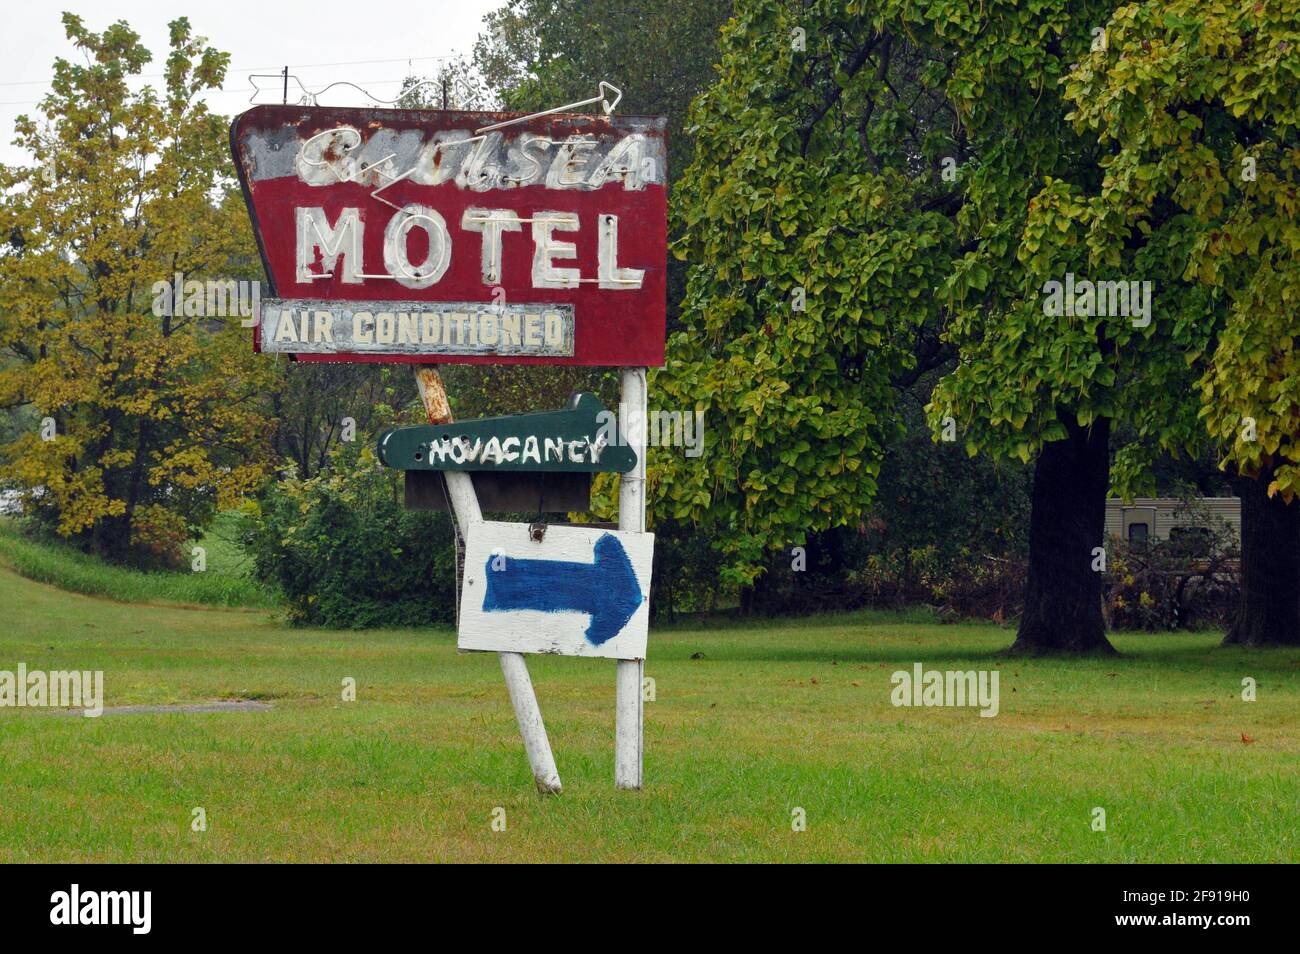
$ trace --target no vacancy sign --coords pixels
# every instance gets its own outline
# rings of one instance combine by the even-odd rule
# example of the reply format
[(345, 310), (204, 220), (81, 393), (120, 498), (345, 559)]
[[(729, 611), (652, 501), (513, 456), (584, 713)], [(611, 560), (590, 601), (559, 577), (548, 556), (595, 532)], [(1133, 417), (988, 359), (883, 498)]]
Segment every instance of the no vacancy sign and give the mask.
[(292, 354), (303, 360), (564, 364), (655, 367), (664, 361), (666, 227), (666, 158), (663, 117), (540, 116), (526, 119), (502, 113), (382, 110), (293, 106), (258, 106), (237, 117), (231, 128), (232, 148), (273, 294), (263, 299), (254, 341), (259, 350)]

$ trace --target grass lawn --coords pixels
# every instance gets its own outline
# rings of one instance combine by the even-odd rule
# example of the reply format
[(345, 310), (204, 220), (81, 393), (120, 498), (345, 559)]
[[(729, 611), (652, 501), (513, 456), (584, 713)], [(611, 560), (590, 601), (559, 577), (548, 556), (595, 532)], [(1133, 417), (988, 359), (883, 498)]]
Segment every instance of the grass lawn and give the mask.
[[(987, 625), (937, 625), (920, 616), (856, 615), (765, 625), (653, 631), (647, 673), (656, 679), (657, 701), (646, 703), (646, 790), (616, 793), (612, 787), (613, 663), (536, 657), (529, 661), (566, 791), (555, 799), (535, 794), (495, 657), (456, 653), (451, 631), (332, 632), (288, 629), (264, 611), (135, 606), (67, 593), (0, 569), (0, 669), (104, 669), (106, 706), (241, 698), (273, 701), (270, 712), (106, 714), (96, 720), (39, 710), (0, 709), (0, 754), (5, 782), (0, 805), (0, 861), (862, 860), (867, 861), (1300, 861), (1300, 653), (1218, 650), (1216, 635), (1117, 635), (1123, 659), (1069, 662), (998, 659), (1011, 631)], [(1001, 712), (981, 719), (975, 710), (894, 708), (889, 674), (918, 662), (940, 669), (995, 668), (1001, 672)], [(1242, 677), (1258, 680), (1258, 702), (1240, 701)], [(341, 679), (357, 679), (357, 702), (340, 702)], [(208, 831), (191, 832), (191, 809), (206, 809)], [(1089, 827), (1095, 805), (1108, 813), (1105, 833)], [(793, 808), (806, 810), (807, 831), (791, 831)], [(506, 809), (506, 832), (490, 828), (497, 806)]]

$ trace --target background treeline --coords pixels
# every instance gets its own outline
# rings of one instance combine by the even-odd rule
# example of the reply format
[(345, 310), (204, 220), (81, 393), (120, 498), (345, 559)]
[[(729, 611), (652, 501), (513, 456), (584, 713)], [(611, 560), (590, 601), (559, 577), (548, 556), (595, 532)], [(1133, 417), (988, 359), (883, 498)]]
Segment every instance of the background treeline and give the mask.
[[(672, 257), (669, 266), (669, 365), (651, 375), (651, 407), (704, 411), (706, 450), (699, 459), (668, 447), (650, 451), (656, 612), (779, 613), (913, 603), (1018, 623), (1017, 652), (1106, 652), (1105, 626), (1230, 625), (1229, 639), (1256, 644), (1300, 642), (1300, 362), (1294, 350), (1299, 159), (1300, 2), (1241, 7), (1225, 2), (863, 3), (852, 0), (675, 0), (637, 7), (610, 0), (510, 0), (491, 16), (472, 54), (408, 82), (408, 105), (533, 110), (588, 97), (602, 79), (625, 89), (620, 111), (669, 115)], [(180, 566), (217, 511), (243, 508), (242, 541), (261, 575), (283, 588), (294, 619), (349, 627), (447, 620), (454, 611), (454, 533), (446, 516), (403, 511), (399, 476), (378, 470), (369, 446), (379, 428), (420, 419), (408, 368), (293, 363), (251, 354), (239, 322), (152, 315), (148, 287), (161, 276), (258, 278), (259, 266), (226, 151), (225, 118), (211, 116), (197, 95), (222, 83), (229, 56), (201, 45), (184, 19), (173, 24), (166, 87), (159, 95), (127, 88), (150, 55), (125, 23), (95, 34), (67, 15), (68, 39), (90, 54), (87, 66), (58, 60), (51, 97), (16, 129), (35, 164), (0, 171), (0, 465), (34, 526), (111, 560), (159, 567)], [(1228, 538), (1192, 555), (1170, 547), (1114, 548), (1106, 574), (1092, 569), (1107, 495), (1239, 494), (1244, 502), (1241, 582)], [(570, 390), (591, 389), (616, 406), (617, 376), (601, 370), (452, 366), (445, 375), (458, 418), (560, 406)], [(1154, 320), (1045, 314), (1041, 286), (1067, 274), (1154, 282)], [(597, 482), (596, 516), (612, 516), (614, 485)], [(37, 434), (47, 416), (58, 425), (53, 441)]]

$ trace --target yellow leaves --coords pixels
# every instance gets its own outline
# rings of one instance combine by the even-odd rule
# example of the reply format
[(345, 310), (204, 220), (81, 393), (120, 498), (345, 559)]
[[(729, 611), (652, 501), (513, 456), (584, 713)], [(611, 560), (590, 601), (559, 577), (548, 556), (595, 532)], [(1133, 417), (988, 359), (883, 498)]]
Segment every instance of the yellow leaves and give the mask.
[(1269, 497), (1280, 494), (1289, 505), (1300, 493), (1300, 463), (1285, 461), (1279, 461), (1274, 470), (1274, 477), (1269, 489)]
[(106, 517), (122, 516), (126, 509), (125, 501), (108, 497), (104, 491), (101, 468), (90, 467), (85, 470), (57, 482), (47, 488), (47, 493), (51, 494), (60, 505), (58, 532), (65, 536), (71, 536), (89, 529)]
[[(256, 262), (248, 225), (226, 175), (229, 148), (201, 109), (186, 107), (167, 117), (161, 105), (101, 81), (89, 95), (90, 75), (78, 66), (57, 82), (48, 113), (59, 121), (48, 130), (20, 130), (20, 144), (38, 156), (56, 155), (55, 180), (31, 179), (27, 189), (6, 193), (0, 223), (21, 228), (23, 255), (0, 255), (0, 341), (9, 344), (17, 359), (0, 370), (0, 404), (21, 398), (58, 421), (58, 438), (49, 442), (23, 435), (4, 446), (5, 476), (26, 488), (41, 488), (65, 536), (85, 533), (134, 506), (131, 541), (150, 547), (174, 543), (197, 507), (249, 490), (266, 470), (265, 423), (250, 396), (261, 388), (270, 365), (254, 371), (245, 338), (237, 329), (213, 333), (195, 321), (174, 323), (170, 338), (149, 310), (151, 284), (182, 269), (189, 278), (231, 277), (232, 262)], [(139, 42), (87, 35), (89, 43), (106, 43), (103, 63), (124, 66), (119, 58), (142, 54)], [(200, 45), (187, 41), (187, 55), (206, 55)]]
[(123, 448), (121, 449), (108, 451), (101, 455), (99, 461), (102, 466), (108, 469), (125, 466), (134, 462), (135, 458), (135, 454), (133, 450), (129, 448)]

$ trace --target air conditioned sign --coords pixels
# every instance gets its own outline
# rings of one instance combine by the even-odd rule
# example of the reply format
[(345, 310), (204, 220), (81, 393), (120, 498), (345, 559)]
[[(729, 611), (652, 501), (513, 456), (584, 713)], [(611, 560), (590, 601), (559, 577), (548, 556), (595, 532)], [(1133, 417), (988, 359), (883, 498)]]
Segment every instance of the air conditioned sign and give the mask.
[(231, 128), (232, 148), (273, 294), (262, 299), (254, 346), (263, 351), (294, 354), (303, 360), (571, 364), (646, 366), (663, 364), (666, 242), (666, 159), (663, 118), (550, 115), (510, 124), (511, 114), (260, 106), (238, 116)]

